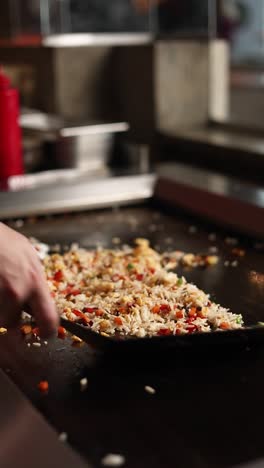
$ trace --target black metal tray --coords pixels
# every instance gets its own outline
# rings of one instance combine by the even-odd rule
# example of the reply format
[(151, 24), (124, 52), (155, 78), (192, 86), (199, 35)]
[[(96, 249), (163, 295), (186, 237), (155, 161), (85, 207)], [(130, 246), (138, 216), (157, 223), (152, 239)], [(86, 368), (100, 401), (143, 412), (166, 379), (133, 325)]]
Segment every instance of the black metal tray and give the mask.
[(130, 351), (134, 353), (143, 352), (167, 351), (186, 352), (209, 351), (234, 348), (237, 349), (250, 347), (254, 345), (264, 344), (264, 326), (258, 326), (246, 327), (242, 329), (226, 331), (217, 331), (209, 333), (200, 333), (184, 335), (176, 335), (164, 337), (159, 336), (155, 337), (138, 338), (128, 336), (108, 337), (95, 332), (85, 326), (62, 318), (61, 323), (66, 329), (77, 336), (100, 352), (117, 351), (120, 353)]

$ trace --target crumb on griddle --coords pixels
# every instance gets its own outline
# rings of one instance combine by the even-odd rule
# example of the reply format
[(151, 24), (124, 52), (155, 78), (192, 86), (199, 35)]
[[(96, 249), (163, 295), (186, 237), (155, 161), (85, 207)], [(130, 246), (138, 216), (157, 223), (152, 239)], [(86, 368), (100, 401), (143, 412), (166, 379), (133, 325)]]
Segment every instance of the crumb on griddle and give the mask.
[(147, 386), (144, 387), (146, 392), (152, 395), (156, 394), (156, 390), (152, 387), (147, 385)]
[(37, 347), (41, 347), (41, 343), (39, 342), (34, 342), (33, 341), (32, 346)]
[(102, 466), (111, 467), (120, 467), (124, 465), (125, 463), (125, 458), (123, 455), (117, 454), (107, 454), (101, 461)]
[(68, 434), (66, 432), (62, 432), (61, 435), (60, 433), (58, 437), (59, 441), (60, 441), (64, 443), (67, 442), (68, 438)]
[(80, 387), (81, 391), (85, 391), (87, 389), (88, 385), (88, 379), (85, 377), (81, 379), (80, 382)]

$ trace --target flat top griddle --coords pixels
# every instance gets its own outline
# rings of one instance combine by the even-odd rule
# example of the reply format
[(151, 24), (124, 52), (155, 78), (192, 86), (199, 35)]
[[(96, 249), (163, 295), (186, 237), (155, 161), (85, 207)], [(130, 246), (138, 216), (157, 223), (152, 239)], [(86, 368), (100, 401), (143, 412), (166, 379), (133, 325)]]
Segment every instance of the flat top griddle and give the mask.
[[(264, 457), (264, 448), (262, 431), (264, 415), (263, 399), (264, 387), (264, 348), (260, 347), (213, 354), (159, 357), (155, 355), (146, 359), (138, 354), (128, 361), (117, 355), (99, 361), (94, 349), (85, 345), (80, 348), (72, 347), (70, 339), (51, 341), (48, 346), (37, 349), (27, 348), (19, 332), (13, 331), (0, 338), (0, 363), (7, 373), (58, 431), (68, 432), (70, 444), (89, 460), (93, 466), (100, 466), (100, 460), (107, 453), (122, 453), (127, 461), (125, 466), (134, 468), (157, 467), (229, 467), (255, 459)], [(239, 245), (246, 249), (246, 256), (238, 261), (239, 267), (224, 267), (224, 260), (235, 260), (231, 253), (232, 247), (224, 242), (225, 237), (234, 237), (232, 233), (217, 230), (215, 226), (203, 225), (179, 212), (171, 212), (151, 204), (146, 206), (41, 219), (32, 218), (21, 228), (22, 232), (52, 244), (59, 242), (66, 246), (75, 241), (86, 247), (94, 247), (97, 242), (104, 246), (110, 246), (113, 237), (120, 237), (122, 242), (131, 243), (134, 238), (140, 236), (149, 238), (154, 246), (164, 249), (181, 249), (185, 251), (206, 252), (209, 246), (218, 246), (221, 259), (220, 264), (212, 269), (201, 270), (179, 271), (225, 306), (244, 315), (247, 324), (252, 325), (264, 318), (264, 301), (263, 252), (253, 239), (241, 239)], [(50, 391), (47, 396), (38, 394), (37, 383), (43, 379), (49, 379)], [(86, 392), (80, 393), (79, 380), (84, 376), (88, 378), (89, 384)], [(143, 389), (148, 384), (156, 389), (156, 395), (150, 395)], [(210, 242), (207, 236), (215, 232), (218, 240)], [(193, 229), (189, 232), (190, 225), (197, 227), (197, 232)]]

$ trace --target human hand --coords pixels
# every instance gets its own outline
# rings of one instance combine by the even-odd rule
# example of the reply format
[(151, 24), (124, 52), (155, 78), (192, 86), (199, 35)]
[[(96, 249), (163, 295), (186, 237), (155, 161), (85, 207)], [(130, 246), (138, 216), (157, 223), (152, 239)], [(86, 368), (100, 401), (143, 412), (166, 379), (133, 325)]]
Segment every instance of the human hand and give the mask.
[(38, 325), (43, 336), (49, 336), (57, 329), (59, 320), (54, 303), (50, 295), (41, 264), (35, 249), (25, 237), (1, 223), (0, 224), (0, 326), (7, 326), (18, 321), (22, 310), (26, 310), (35, 317)]

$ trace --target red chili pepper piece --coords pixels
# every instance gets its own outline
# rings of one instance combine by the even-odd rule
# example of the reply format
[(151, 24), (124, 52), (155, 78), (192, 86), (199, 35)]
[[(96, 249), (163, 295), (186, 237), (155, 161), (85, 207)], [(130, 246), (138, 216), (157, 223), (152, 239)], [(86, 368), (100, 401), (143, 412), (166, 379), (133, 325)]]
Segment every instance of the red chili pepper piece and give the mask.
[(64, 277), (63, 272), (60, 270), (58, 271), (54, 274), (54, 280), (58, 282), (62, 281)]
[(47, 393), (49, 389), (49, 383), (46, 381), (41, 381), (40, 383), (39, 381), (38, 388), (42, 393)]
[(70, 294), (74, 296), (76, 296), (80, 294), (81, 294), (81, 293), (80, 289), (73, 289), (75, 290), (71, 290)]
[(58, 326), (58, 338), (63, 339), (65, 338), (67, 333), (66, 334), (66, 329), (64, 327), (60, 326), (59, 328)]
[(163, 336), (168, 336), (172, 334), (171, 330), (166, 328), (162, 329), (160, 329), (158, 333), (158, 335)]
[(81, 317), (84, 315), (83, 312), (79, 311), (81, 310), (75, 309), (74, 308), (73, 312), (76, 316)]
[(196, 317), (190, 317), (187, 319), (186, 320), (187, 323), (191, 323), (196, 320)]
[(96, 309), (97, 308), (89, 307), (84, 307), (83, 310), (84, 313), (94, 313)]
[(40, 336), (40, 329), (37, 327), (33, 328), (32, 331), (33, 335), (38, 336)]
[(161, 306), (160, 304), (160, 310), (163, 312), (170, 312), (171, 310), (171, 309), (170, 305), (166, 304), (162, 304)]
[(75, 296), (81, 294), (81, 290), (77, 288), (75, 290), (74, 287), (69, 285), (66, 289), (62, 291), (62, 295), (63, 294), (66, 296), (72, 295)]
[(142, 281), (144, 277), (144, 275), (142, 274), (137, 274), (136, 277), (137, 281)]
[(75, 309), (74, 308), (73, 313), (78, 317), (80, 317), (85, 324), (89, 324), (90, 320), (84, 313), (79, 310)]
[(197, 329), (197, 326), (195, 325), (189, 325), (187, 328), (188, 333), (190, 334), (194, 333)]

